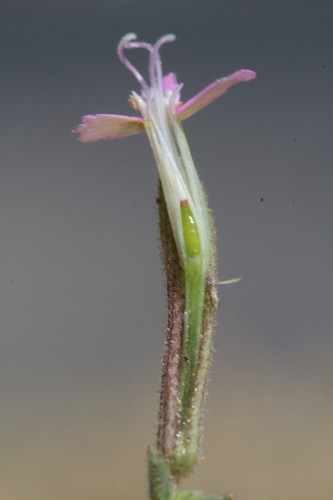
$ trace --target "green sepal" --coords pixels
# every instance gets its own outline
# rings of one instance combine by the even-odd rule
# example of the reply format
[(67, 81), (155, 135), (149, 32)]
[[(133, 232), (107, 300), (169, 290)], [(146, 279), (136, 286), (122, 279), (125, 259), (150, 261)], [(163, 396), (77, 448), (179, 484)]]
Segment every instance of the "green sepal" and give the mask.
[(172, 496), (172, 486), (171, 482), (169, 469), (162, 455), (154, 448), (150, 448), (148, 451), (149, 482), (149, 492), (151, 500), (171, 500)]

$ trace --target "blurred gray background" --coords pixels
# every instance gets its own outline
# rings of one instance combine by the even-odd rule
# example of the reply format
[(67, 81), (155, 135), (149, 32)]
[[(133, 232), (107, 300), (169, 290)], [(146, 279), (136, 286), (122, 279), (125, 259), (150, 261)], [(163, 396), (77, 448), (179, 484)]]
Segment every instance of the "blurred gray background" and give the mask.
[[(0, 9), (1, 84), (0, 309), (0, 498), (6, 500), (134, 500), (146, 499), (146, 447), (154, 443), (165, 310), (158, 250), (155, 203), (157, 172), (146, 135), (83, 146), (70, 131), (84, 114), (100, 113), (133, 114), (126, 101), (131, 90), (139, 90), (138, 84), (117, 58), (116, 45), (125, 32), (137, 32), (139, 39), (152, 43), (164, 33), (176, 33), (177, 41), (161, 49), (165, 72), (176, 71), (185, 101), (214, 80), (243, 67), (258, 72), (257, 80), (231, 88), (226, 95), (184, 123), (190, 146), (215, 214), (218, 234), (220, 280), (243, 276), (241, 283), (221, 287), (213, 371), (206, 420), (205, 460), (185, 485), (213, 493), (233, 491), (246, 500), (328, 500), (333, 498), (332, 462), (333, 458), (332, 329), (333, 179), (332, 158), (333, 2), (328, 1), (206, 0), (70, 0), (44, 1), (3, 0)], [(145, 51), (132, 51), (129, 56), (145, 73), (148, 59)]]

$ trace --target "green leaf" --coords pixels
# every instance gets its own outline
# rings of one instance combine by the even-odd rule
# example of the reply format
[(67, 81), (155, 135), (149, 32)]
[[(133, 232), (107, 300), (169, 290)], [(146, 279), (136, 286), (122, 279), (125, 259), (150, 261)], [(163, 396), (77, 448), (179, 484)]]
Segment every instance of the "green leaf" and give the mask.
[(228, 494), (226, 495), (216, 495), (204, 497), (203, 496), (202, 500), (237, 500), (237, 499), (234, 495), (230, 495)]
[(172, 498), (172, 500), (237, 500), (235, 496), (227, 494), (228, 495), (217, 495), (203, 496), (206, 495), (202, 492), (198, 491), (193, 491), (187, 490), (189, 491), (177, 491)]
[(177, 491), (173, 497), (172, 500), (202, 500), (203, 496), (203, 492), (197, 491), (193, 491), (187, 490), (185, 491)]
[(170, 478), (170, 473), (166, 463), (164, 459), (160, 453), (154, 448), (150, 448), (148, 453), (149, 469), (149, 488), (150, 496), (151, 500), (171, 500), (172, 494), (172, 486)]

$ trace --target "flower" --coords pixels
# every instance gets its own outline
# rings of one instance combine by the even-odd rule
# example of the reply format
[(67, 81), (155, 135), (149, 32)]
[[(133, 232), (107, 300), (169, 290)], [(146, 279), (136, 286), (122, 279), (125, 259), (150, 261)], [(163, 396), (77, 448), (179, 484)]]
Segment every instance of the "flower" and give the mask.
[[(151, 477), (155, 477), (152, 489), (161, 487), (160, 475), (154, 473), (165, 466), (168, 480), (170, 475), (178, 480), (192, 471), (198, 461), (202, 432), (203, 408), (209, 374), (213, 333), (217, 306), (215, 250), (213, 225), (205, 194), (194, 164), (182, 126), (181, 122), (213, 101), (235, 83), (252, 80), (256, 76), (253, 71), (241, 70), (214, 82), (185, 103), (180, 100), (182, 85), (178, 83), (174, 72), (163, 77), (159, 52), (162, 44), (176, 40), (174, 35), (165, 35), (153, 45), (136, 41), (136, 34), (126, 34), (119, 43), (118, 52), (121, 61), (130, 70), (141, 85), (141, 93), (131, 92), (129, 103), (141, 116), (127, 116), (100, 114), (83, 116), (83, 122), (73, 131), (80, 134), (81, 142), (93, 142), (103, 139), (114, 139), (146, 131), (155, 157), (160, 177), (159, 196), (159, 221), (162, 259), (165, 269), (168, 311), (167, 339), (163, 365), (157, 444), (158, 453), (151, 452)], [(150, 86), (125, 56), (125, 49), (145, 48), (150, 54), (149, 70)]]
[[(149, 138), (156, 160), (173, 231), (180, 257), (184, 265), (188, 259), (200, 256), (203, 267), (207, 268), (210, 258), (211, 236), (208, 210), (204, 193), (191, 156), (180, 121), (187, 118), (212, 102), (234, 84), (254, 79), (256, 74), (249, 70), (240, 70), (224, 78), (215, 81), (185, 103), (180, 102), (180, 92), (183, 84), (178, 84), (174, 72), (163, 77), (159, 51), (163, 43), (175, 41), (175, 36), (171, 34), (163, 36), (153, 46), (147, 43), (136, 41), (136, 34), (129, 33), (122, 38), (118, 47), (118, 54), (121, 61), (133, 74), (141, 85), (141, 95), (133, 91), (129, 98), (129, 105), (141, 113), (141, 117), (101, 114), (83, 116), (83, 123), (75, 128), (74, 132), (79, 133), (81, 142), (93, 142), (103, 139), (114, 139), (136, 134), (145, 130)], [(149, 72), (150, 87), (142, 76), (125, 56), (125, 49), (144, 48), (150, 52)]]

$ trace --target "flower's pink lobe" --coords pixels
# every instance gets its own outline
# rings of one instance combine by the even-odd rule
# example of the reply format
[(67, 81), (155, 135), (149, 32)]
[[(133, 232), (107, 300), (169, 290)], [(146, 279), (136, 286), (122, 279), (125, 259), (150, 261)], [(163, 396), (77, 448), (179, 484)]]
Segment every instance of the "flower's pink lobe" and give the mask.
[(95, 115), (87, 115), (82, 118), (83, 123), (77, 126), (72, 132), (80, 134), (79, 140), (84, 143), (93, 142), (103, 139), (115, 139), (136, 134), (144, 131), (143, 119), (140, 117), (131, 117), (118, 115), (100, 114)]
[(169, 90), (174, 91), (178, 86), (177, 78), (175, 74), (173, 73), (169, 73), (168, 75), (164, 76), (162, 81), (163, 87), (163, 93), (166, 94)]
[(256, 73), (249, 70), (239, 70), (228, 76), (221, 79), (217, 80), (205, 88), (195, 96), (177, 108), (175, 112), (182, 120), (192, 115), (215, 100), (217, 98), (227, 91), (229, 87), (237, 83), (251, 80), (256, 77)]

